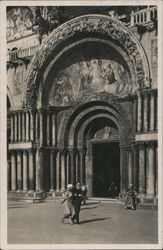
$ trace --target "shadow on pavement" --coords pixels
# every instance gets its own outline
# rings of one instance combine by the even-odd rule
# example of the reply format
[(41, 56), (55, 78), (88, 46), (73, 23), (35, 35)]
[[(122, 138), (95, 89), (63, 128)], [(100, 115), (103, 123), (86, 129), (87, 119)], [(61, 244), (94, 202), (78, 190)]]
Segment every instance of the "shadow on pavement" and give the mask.
[(25, 205), (21, 206), (22, 205), (18, 206), (8, 206), (8, 209), (17, 208), (15, 209), (20, 208), (24, 208), (29, 207), (29, 205)]
[(97, 202), (90, 202), (85, 204), (86, 206), (89, 205), (96, 204), (100, 204), (102, 202), (98, 201), (95, 201)]
[(111, 217), (107, 217), (105, 218), (99, 218), (88, 220), (81, 221), (80, 224), (83, 224), (97, 221), (101, 221), (109, 219), (111, 219)]
[(96, 206), (92, 207), (82, 207), (81, 210), (90, 209), (97, 208), (99, 206)]

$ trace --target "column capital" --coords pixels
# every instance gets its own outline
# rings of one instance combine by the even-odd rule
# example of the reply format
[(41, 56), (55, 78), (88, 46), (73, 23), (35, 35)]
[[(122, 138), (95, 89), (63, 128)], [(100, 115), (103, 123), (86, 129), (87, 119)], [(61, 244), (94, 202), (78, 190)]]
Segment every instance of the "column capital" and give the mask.
[(139, 149), (141, 150), (145, 150), (147, 148), (147, 144), (146, 143), (143, 143), (139, 144)]
[(156, 147), (154, 143), (152, 142), (147, 142), (147, 144), (148, 148), (152, 148), (155, 149)]
[(28, 149), (29, 154), (32, 154), (36, 152), (36, 148), (32, 148)]
[(86, 155), (87, 148), (80, 148), (79, 151), (79, 153), (84, 155), (85, 153)]
[(28, 150), (26, 149), (24, 149), (22, 150), (23, 154), (27, 154), (28, 152)]
[(60, 154), (65, 155), (67, 151), (67, 149), (65, 148), (62, 148), (58, 149), (60, 153)]
[(78, 150), (75, 148), (70, 148), (68, 149), (70, 153), (74, 153)]
[(45, 111), (43, 108), (39, 108), (38, 111), (38, 112), (42, 114), (46, 112)]

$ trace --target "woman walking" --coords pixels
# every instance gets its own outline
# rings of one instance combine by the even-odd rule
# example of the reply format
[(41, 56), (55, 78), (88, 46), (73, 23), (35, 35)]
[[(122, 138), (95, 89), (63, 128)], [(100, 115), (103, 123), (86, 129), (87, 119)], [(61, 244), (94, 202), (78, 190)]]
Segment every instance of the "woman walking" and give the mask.
[(74, 209), (74, 205), (73, 202), (74, 204), (73, 190), (73, 186), (72, 184), (68, 184), (67, 189), (67, 190), (64, 195), (65, 199), (63, 200), (61, 204), (64, 204), (64, 215), (62, 219), (62, 223), (64, 223), (65, 219), (68, 219), (70, 223), (70, 224), (74, 224), (73, 219), (75, 213)]

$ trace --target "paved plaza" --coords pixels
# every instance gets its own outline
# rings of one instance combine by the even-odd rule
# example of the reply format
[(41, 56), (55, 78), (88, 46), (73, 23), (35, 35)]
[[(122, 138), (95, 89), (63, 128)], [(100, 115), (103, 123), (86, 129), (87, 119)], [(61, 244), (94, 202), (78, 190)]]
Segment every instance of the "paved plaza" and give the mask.
[(129, 210), (124, 210), (123, 204), (117, 202), (103, 203), (98, 203), (94, 201), (89, 201), (89, 204), (82, 206), (80, 216), (80, 225), (63, 224), (61, 222), (64, 208), (60, 201), (41, 203), (33, 203), (12, 201), (8, 203), (8, 244), (64, 244), (120, 244), (124, 243), (129, 244), (135, 244), (140, 243), (153, 244), (157, 243), (157, 210), (153, 210), (148, 208), (145, 209), (139, 208), (135, 211)]

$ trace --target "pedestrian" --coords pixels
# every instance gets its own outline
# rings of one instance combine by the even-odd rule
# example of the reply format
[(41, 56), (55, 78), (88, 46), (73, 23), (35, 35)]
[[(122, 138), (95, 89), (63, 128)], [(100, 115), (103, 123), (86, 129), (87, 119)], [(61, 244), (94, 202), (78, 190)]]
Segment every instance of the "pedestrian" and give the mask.
[(133, 210), (136, 210), (136, 205), (137, 199), (136, 192), (135, 192), (132, 184), (130, 184), (130, 186), (126, 194), (125, 201), (125, 209), (130, 208)]
[(74, 207), (75, 213), (73, 217), (72, 218), (73, 222), (77, 224), (79, 224), (79, 216), (81, 204), (82, 196), (82, 192), (80, 183), (77, 183), (76, 186), (73, 191), (74, 193)]
[(113, 198), (115, 198), (117, 195), (117, 187), (113, 181), (109, 187), (109, 196)]
[(88, 189), (87, 185), (83, 184), (81, 190), (82, 188), (82, 205), (85, 205), (86, 204), (87, 194)]
[(64, 204), (64, 215), (62, 219), (62, 223), (64, 223), (64, 220), (67, 219), (69, 220), (70, 224), (74, 224), (73, 221), (73, 217), (75, 213), (74, 206), (73, 190), (73, 188), (74, 188), (72, 184), (68, 184), (67, 187), (67, 189), (65, 193), (64, 192), (64, 197), (65, 197), (61, 204)]

